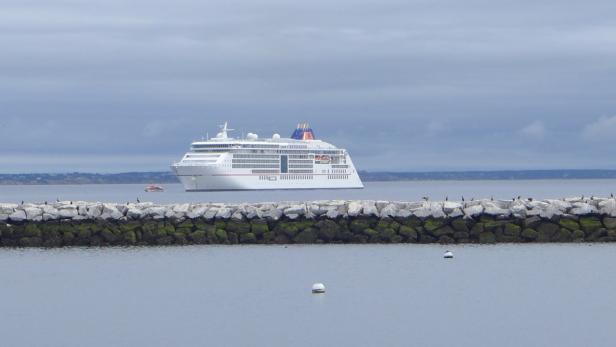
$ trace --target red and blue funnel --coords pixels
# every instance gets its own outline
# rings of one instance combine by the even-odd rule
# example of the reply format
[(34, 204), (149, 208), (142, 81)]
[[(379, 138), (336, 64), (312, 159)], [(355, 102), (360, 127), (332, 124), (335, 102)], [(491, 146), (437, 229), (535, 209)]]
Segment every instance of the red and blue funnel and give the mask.
[(291, 137), (291, 139), (300, 140), (314, 140), (315, 138), (313, 131), (309, 126), (308, 123), (299, 123), (297, 127), (293, 133)]

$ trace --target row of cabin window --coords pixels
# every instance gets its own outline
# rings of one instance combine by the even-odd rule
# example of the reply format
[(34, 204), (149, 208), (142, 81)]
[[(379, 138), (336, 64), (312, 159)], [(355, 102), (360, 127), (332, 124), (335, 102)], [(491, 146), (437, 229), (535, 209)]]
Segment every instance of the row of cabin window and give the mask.
[(349, 175), (328, 175), (328, 179), (348, 179), (349, 177)]

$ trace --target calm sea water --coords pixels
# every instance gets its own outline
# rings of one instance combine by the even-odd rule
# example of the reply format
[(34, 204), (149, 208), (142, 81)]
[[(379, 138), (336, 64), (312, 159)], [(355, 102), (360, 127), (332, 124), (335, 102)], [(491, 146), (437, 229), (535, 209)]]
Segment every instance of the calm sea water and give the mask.
[[(41, 250), (0, 250), (0, 332), (3, 346), (448, 346), (613, 346), (616, 340), (616, 268), (616, 248), (611, 245), (536, 245), (448, 246), (456, 254), (453, 260), (442, 259), (443, 245), (322, 245), (318, 246), (195, 246), (187, 247)], [(311, 295), (310, 286), (317, 281), (326, 283), (327, 294)]]
[(61, 200), (78, 200), (112, 202), (143, 201), (151, 201), (161, 203), (188, 202), (244, 202), (334, 199), (366, 199), (416, 201), (427, 196), (434, 200), (442, 200), (448, 197), (453, 200), (459, 200), (463, 195), (466, 199), (473, 198), (487, 198), (491, 196), (501, 199), (510, 199), (519, 195), (526, 197), (543, 198), (558, 198), (568, 196), (609, 196), (613, 191), (616, 195), (616, 180), (604, 179), (600, 180), (519, 180), (497, 181), (422, 181), (400, 182), (367, 182), (364, 189), (338, 190), (248, 191), (226, 192), (185, 192), (180, 184), (167, 184), (165, 193), (147, 193), (143, 191), (144, 185), (123, 184), (99, 185), (68, 185), (0, 186), (0, 202), (37, 202)]

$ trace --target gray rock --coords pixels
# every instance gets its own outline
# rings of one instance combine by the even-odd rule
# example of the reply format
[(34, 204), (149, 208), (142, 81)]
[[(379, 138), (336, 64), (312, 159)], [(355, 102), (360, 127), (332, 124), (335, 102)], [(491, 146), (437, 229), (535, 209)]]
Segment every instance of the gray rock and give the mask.
[(583, 202), (578, 202), (573, 204), (573, 208), (569, 211), (570, 214), (577, 215), (585, 215), (589, 214), (596, 213), (598, 212), (596, 207), (590, 204)]
[(352, 217), (355, 217), (361, 214), (362, 210), (362, 206), (361, 202), (357, 201), (351, 201), (348, 206), (348, 215)]
[(38, 221), (42, 220), (43, 210), (39, 208), (33, 207), (25, 207), (24, 210), (26, 214), (28, 220), (37, 221)]
[(363, 215), (366, 216), (378, 216), (379, 214), (378, 210), (374, 201), (362, 201), (362, 205)]
[(286, 208), (285, 207), (283, 214), (287, 216), (291, 214), (298, 215), (303, 215), (305, 212), (305, 205), (293, 205)]
[(219, 209), (215, 217), (218, 219), (228, 219), (232, 216), (233, 212), (233, 210), (229, 208), (224, 207), (220, 209)]
[(463, 209), (464, 215), (470, 217), (474, 217), (482, 214), (484, 210), (483, 206), (479, 204), (475, 205), (469, 206)]
[(14, 212), (10, 214), (8, 218), (10, 221), (19, 222), (25, 221), (27, 218), (25, 211), (19, 209)]

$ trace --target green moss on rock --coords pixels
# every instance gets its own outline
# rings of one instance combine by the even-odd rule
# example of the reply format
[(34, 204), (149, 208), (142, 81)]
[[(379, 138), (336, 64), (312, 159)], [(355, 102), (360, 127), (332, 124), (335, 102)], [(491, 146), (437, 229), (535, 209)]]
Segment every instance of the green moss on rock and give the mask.
[(203, 244), (207, 243), (207, 235), (205, 231), (203, 230), (197, 230), (189, 235), (190, 240), (194, 243), (199, 244)]
[(227, 233), (228, 237), (228, 240), (230, 244), (237, 244), (239, 243), (239, 239), (238, 234), (237, 234), (233, 232), (229, 232)]
[(136, 232), (133, 230), (129, 230), (122, 235), (122, 241), (124, 244), (133, 245), (137, 243), (137, 239)]
[(363, 233), (365, 230), (370, 228), (370, 225), (368, 221), (364, 219), (354, 219), (350, 224), (350, 229), (353, 233), (360, 234), (358, 233)]
[(503, 231), (503, 235), (510, 236), (515, 238), (519, 237), (519, 236), (521, 232), (521, 227), (516, 224), (510, 222), (510, 223), (505, 224)]
[(450, 224), (455, 231), (460, 232), (465, 232), (469, 234), (470, 230), (468, 226), (467, 220), (466, 220), (462, 218), (456, 218), (451, 221)]
[(317, 239), (317, 235), (315, 231), (312, 229), (307, 229), (302, 231), (294, 238), (294, 242), (302, 244), (310, 244), (315, 243)]
[(477, 223), (471, 228), (470, 233), (471, 236), (478, 237), (481, 233), (485, 231), (484, 224), (480, 222), (478, 223)]
[(250, 231), (256, 235), (258, 236), (262, 235), (267, 232), (269, 232), (269, 228), (267, 222), (263, 221), (252, 221), (250, 225)]
[(603, 220), (603, 225), (608, 229), (616, 230), (616, 218), (610, 217), (604, 217)]
[(538, 235), (537, 231), (531, 228), (526, 228), (521, 232), (521, 236), (525, 239), (529, 241), (535, 241)]
[(376, 230), (369, 228), (364, 230), (363, 231), (363, 232), (366, 236), (371, 237), (375, 237), (379, 234), (378, 233)]
[(405, 240), (410, 241), (416, 241), (418, 238), (418, 234), (416, 230), (412, 227), (405, 225), (401, 225), (399, 231), (399, 235), (401, 235)]
[(251, 244), (256, 243), (257, 239), (255, 234), (251, 232), (247, 232), (249, 233), (244, 233), (239, 235), (239, 242), (243, 244)]
[(184, 245), (188, 243), (187, 237), (185, 233), (180, 231), (176, 231), (173, 236), (173, 240), (174, 244), (180, 245)]
[(262, 237), (264, 243), (274, 243), (275, 241), (276, 235), (277, 234), (271, 231), (267, 231), (269, 232), (264, 232)]
[(567, 229), (572, 231), (574, 230), (578, 230), (581, 228), (580, 227), (579, 223), (575, 220), (567, 218), (561, 218), (559, 222), (559, 225)]
[[(217, 229), (215, 232), (215, 235), (219, 243), (226, 243), (229, 241), (228, 238), (228, 232), (225, 230), (221, 229)], [(231, 232), (233, 231), (228, 231)]]
[(31, 238), (41, 238), (42, 236), (41, 230), (40, 230), (36, 224), (32, 223), (27, 223), (29, 224), (26, 224), (24, 229), (23, 232), (23, 236)]
[(487, 244), (491, 244), (496, 242), (496, 237), (494, 233), (488, 231), (484, 231), (479, 234), (479, 243)]
[(107, 229), (103, 229), (100, 233), (100, 235), (105, 242), (112, 243), (116, 241), (117, 239), (117, 237), (110, 229), (106, 228)]
[(581, 230), (575, 230), (573, 231), (572, 232), (572, 240), (575, 242), (579, 242), (584, 241), (585, 235), (585, 233)]
[(587, 233), (592, 233), (604, 227), (603, 226), (603, 225), (598, 217), (592, 216), (588, 216), (584, 217), (581, 217), (579, 222), (582, 229), (583, 230)]
[(536, 241), (541, 242), (549, 242), (553, 240), (560, 229), (559, 225), (549, 222), (543, 222), (538, 225), (536, 230), (538, 234), (536, 240)]
[(557, 242), (571, 242), (572, 240), (572, 234), (571, 230), (565, 228), (561, 228), (558, 233), (554, 236), (553, 240)]
[(67, 230), (62, 233), (62, 238), (64, 246), (65, 245), (72, 245), (73, 241), (75, 237), (73, 233), (70, 231)]
[(440, 237), (446, 235), (451, 236), (455, 233), (454, 229), (447, 225), (444, 226), (438, 229), (432, 231), (432, 233), (435, 237), (440, 238)]
[(318, 239), (319, 238), (327, 242), (335, 240), (340, 228), (338, 224), (331, 220), (327, 219), (326, 220), (322, 220), (316, 223), (315, 226), (317, 230)]
[(231, 232), (236, 232), (234, 233), (241, 234), (251, 232), (251, 224), (247, 222), (235, 221), (232, 221), (228, 222), (225, 229), (224, 230)]
[(424, 222), (423, 227), (428, 231), (433, 231), (440, 228), (444, 225), (445, 225), (445, 221), (442, 219), (437, 219), (429, 218)]
[(280, 221), (274, 228), (274, 233), (275, 231), (277, 235), (285, 235), (289, 238), (291, 238), (295, 237), (300, 230), (297, 224), (296, 223)]
[(394, 236), (396, 236), (396, 233), (394, 229), (391, 228), (387, 228), (381, 231), (377, 231), (379, 236), (380, 240), (384, 242), (391, 242), (394, 240)]

